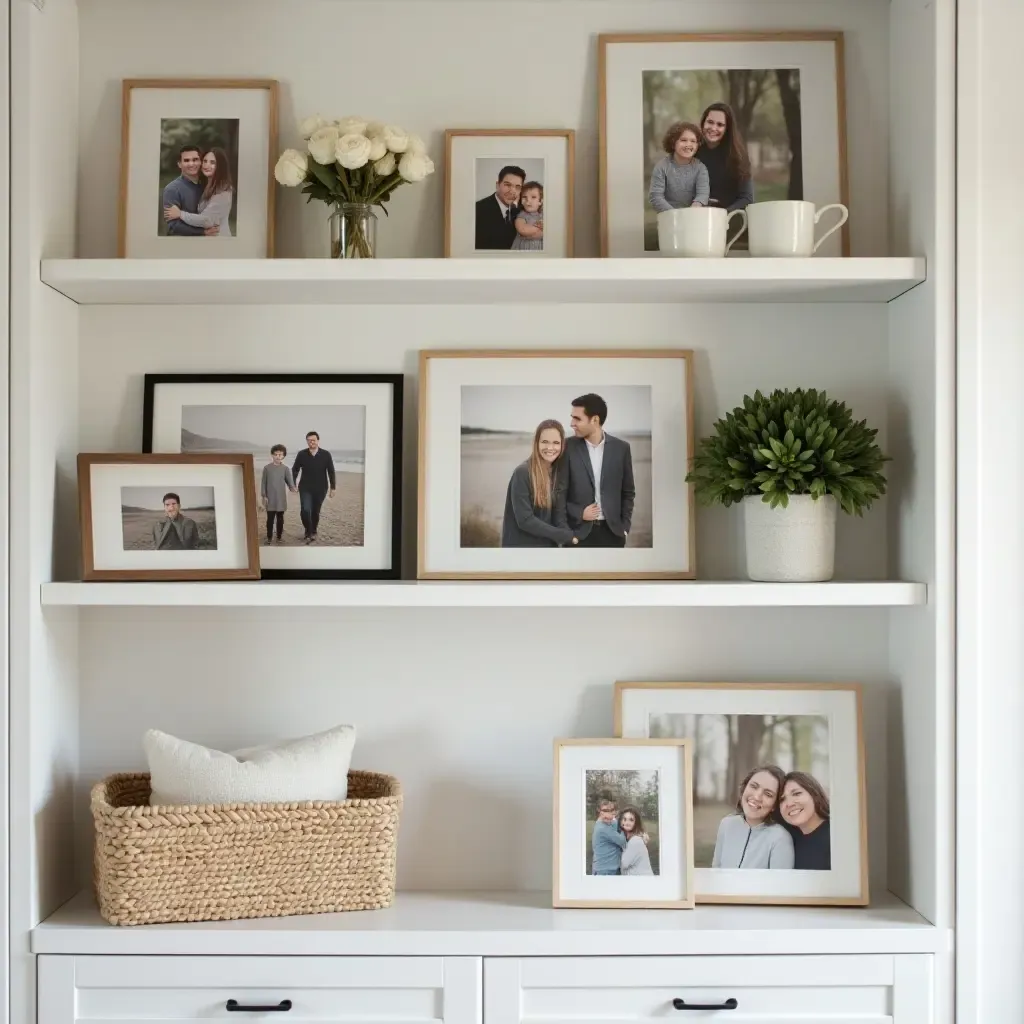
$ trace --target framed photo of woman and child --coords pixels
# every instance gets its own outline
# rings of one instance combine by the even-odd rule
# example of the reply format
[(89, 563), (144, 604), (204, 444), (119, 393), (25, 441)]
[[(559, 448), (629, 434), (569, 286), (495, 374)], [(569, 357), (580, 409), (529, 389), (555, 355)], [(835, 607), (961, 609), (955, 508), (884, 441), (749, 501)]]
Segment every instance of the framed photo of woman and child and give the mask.
[[(697, 205), (743, 211), (751, 203), (778, 200), (807, 200), (820, 207), (837, 202), (848, 205), (847, 186), (843, 37), (841, 32), (789, 32), (785, 33), (604, 35), (599, 38), (600, 152), (602, 247), (603, 256), (638, 256), (658, 252), (657, 213)], [(846, 225), (819, 250), (823, 256), (849, 255), (849, 237)], [(730, 252), (747, 250), (745, 230)]]
[(148, 452), (241, 453), (252, 468), (253, 500), (259, 516), (259, 558), (263, 579), (398, 579), (401, 575), (402, 374), (148, 374), (144, 384), (143, 449)]
[(860, 686), (849, 684), (661, 683), (619, 682), (615, 688), (615, 735), (636, 738), (684, 738), (690, 742), (693, 765), (693, 815), (696, 901), (709, 903), (868, 905), (868, 861), (864, 761)]
[(564, 257), (573, 255), (573, 217), (574, 131), (558, 129), (450, 129), (446, 131), (445, 194), (445, 257), (487, 257), (525, 258)]
[(526, 350), (424, 351), (420, 361), (419, 579), (436, 578), (692, 578), (695, 574), (692, 490), (685, 480), (693, 446), (691, 352), (683, 350)]
[(149, 79), (122, 82), (121, 181), (119, 203), (119, 257), (176, 258), (250, 258), (273, 257), (275, 181), (273, 171), (277, 145), (277, 83), (271, 80)]
[(553, 819), (553, 907), (638, 907), (690, 909), (694, 906), (692, 786), (690, 740), (674, 738), (616, 739), (560, 739), (555, 741)]

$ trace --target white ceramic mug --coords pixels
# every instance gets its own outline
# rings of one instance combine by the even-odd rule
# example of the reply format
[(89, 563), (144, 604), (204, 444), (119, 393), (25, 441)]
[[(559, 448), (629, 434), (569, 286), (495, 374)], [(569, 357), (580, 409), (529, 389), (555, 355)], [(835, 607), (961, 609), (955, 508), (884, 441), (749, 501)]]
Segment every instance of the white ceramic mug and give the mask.
[[(807, 201), (780, 200), (749, 204), (747, 208), (749, 236), (749, 254), (753, 257), (810, 257), (826, 239), (845, 224), (849, 216), (847, 207), (839, 203), (829, 204), (816, 211), (814, 203)], [(830, 210), (840, 210), (840, 220), (815, 242), (815, 227), (823, 215)]]
[[(659, 212), (657, 219), (660, 253), (672, 256), (694, 258), (723, 258), (747, 225), (746, 213), (742, 210), (727, 211), (721, 208), (690, 207)], [(728, 227), (733, 217), (741, 216), (742, 223), (731, 239), (727, 240)]]

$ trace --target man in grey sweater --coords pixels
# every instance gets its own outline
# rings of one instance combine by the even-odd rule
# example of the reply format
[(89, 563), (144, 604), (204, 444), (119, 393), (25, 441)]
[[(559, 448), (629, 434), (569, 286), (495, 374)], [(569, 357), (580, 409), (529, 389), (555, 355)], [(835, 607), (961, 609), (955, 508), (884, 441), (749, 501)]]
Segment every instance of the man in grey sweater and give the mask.
[[(198, 213), (198, 206), (203, 193), (203, 186), (200, 181), (201, 153), (198, 147), (191, 145), (185, 145), (179, 150), (178, 168), (182, 173), (163, 189), (162, 204), (164, 209), (173, 206), (190, 213)], [(186, 224), (182, 219), (167, 221), (167, 234), (174, 236), (204, 236), (206, 232), (204, 228)], [(164, 222), (162, 208), (161, 213), (161, 223)]]

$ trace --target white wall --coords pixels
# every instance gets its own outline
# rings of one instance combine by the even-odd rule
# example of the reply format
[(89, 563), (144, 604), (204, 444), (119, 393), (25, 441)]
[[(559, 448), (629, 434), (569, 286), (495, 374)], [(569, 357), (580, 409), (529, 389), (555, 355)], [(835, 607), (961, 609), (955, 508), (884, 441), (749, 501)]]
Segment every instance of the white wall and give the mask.
[[(282, 82), (281, 146), (298, 144), (295, 119), (319, 111), (333, 117), (353, 113), (402, 124), (426, 138), (439, 172), (423, 186), (400, 188), (380, 224), (379, 243), (383, 256), (441, 256), (443, 247), (443, 130), (454, 127), (561, 127), (577, 129), (577, 256), (598, 256), (596, 35), (601, 32), (841, 29), (846, 33), (848, 126), (851, 191), (851, 239), (853, 255), (886, 255), (887, 136), (884, 130), (888, 99), (888, 0), (845, 2), (668, 3), (592, 0), (508, 4), (459, 0), (394, 0), (270, 2), (266, 0), (177, 0), (171, 20), (162, 6), (141, 0), (91, 0), (81, 8), (81, 123), (79, 255), (115, 256), (122, 77), (272, 77)], [(278, 256), (324, 256), (327, 250), (326, 210), (292, 190), (278, 190)], [(510, 38), (504, 46), (491, 42), (498, 31)]]

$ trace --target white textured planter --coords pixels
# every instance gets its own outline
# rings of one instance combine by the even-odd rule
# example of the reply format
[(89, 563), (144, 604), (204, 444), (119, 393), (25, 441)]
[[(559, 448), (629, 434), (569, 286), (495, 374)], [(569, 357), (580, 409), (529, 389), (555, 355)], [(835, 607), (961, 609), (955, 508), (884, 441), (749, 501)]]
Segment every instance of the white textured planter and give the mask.
[(817, 582), (832, 579), (834, 570), (835, 534), (837, 504), (831, 494), (815, 500), (809, 495), (789, 496), (788, 507), (772, 507), (755, 496), (743, 498), (745, 528), (747, 572), (750, 580), (777, 582)]

